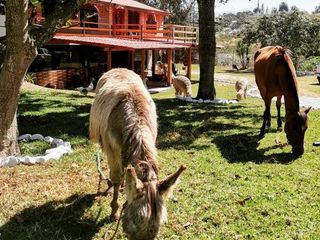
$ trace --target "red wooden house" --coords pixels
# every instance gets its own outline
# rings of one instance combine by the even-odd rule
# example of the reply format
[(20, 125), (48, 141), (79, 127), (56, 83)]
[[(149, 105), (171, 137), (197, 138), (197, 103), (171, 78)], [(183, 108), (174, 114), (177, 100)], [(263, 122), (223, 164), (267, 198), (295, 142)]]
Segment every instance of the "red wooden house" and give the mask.
[[(191, 50), (195, 47), (197, 35), (197, 27), (164, 24), (164, 19), (170, 13), (132, 0), (95, 0), (83, 6), (79, 12), (73, 16), (66, 26), (62, 28), (44, 48), (47, 55), (37, 57), (36, 63), (31, 66), (30, 71), (37, 71), (37, 81), (39, 85), (57, 88), (68, 88), (88, 83), (92, 77), (98, 79), (103, 72), (115, 67), (125, 67), (133, 70), (141, 75), (143, 80), (147, 75), (151, 77), (159, 77), (158, 60), (166, 62), (166, 67), (164, 72), (166, 76), (165, 81), (171, 84), (173, 52), (178, 49), (188, 49), (188, 67), (187, 76), (191, 76)], [(36, 21), (41, 24), (45, 19), (44, 11), (38, 8)], [(38, 62), (42, 60), (42, 66)]]

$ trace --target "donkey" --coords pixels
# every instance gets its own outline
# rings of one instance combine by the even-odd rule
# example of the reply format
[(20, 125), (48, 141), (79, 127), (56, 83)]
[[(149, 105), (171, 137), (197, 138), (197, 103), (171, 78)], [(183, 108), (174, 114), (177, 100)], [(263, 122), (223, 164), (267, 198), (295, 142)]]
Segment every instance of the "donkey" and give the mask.
[(177, 172), (160, 181), (158, 179), (158, 168), (156, 159), (157, 151), (155, 144), (157, 135), (157, 118), (155, 105), (150, 95), (144, 86), (140, 77), (132, 71), (119, 68), (110, 70), (101, 77), (97, 85), (96, 92), (96, 97), (91, 108), (90, 117), (90, 139), (99, 142), (102, 149), (107, 158), (110, 171), (110, 177), (113, 187), (113, 198), (111, 204), (112, 211), (110, 216), (111, 220), (116, 220), (120, 218), (120, 213), (118, 199), (120, 185), (121, 185), (125, 179), (124, 185), (127, 201), (123, 210), (122, 223), (124, 232), (127, 234), (129, 239), (155, 239), (159, 231), (160, 226), (166, 219), (166, 209), (163, 198), (174, 186), (180, 174), (185, 170), (185, 166), (180, 167)]

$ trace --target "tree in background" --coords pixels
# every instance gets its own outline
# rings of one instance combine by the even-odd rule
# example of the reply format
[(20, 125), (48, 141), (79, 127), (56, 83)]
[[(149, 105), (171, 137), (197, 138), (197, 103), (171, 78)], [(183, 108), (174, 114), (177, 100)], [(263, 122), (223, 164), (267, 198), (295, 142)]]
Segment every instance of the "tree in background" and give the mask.
[[(55, 32), (64, 25), (86, 0), (62, 0), (50, 1), (54, 6), (53, 10), (47, 15), (46, 20), (43, 26), (35, 26), (31, 24), (29, 20), (30, 16), (30, 2), (27, 0), (19, 0), (11, 1), (6, 1), (6, 35), (5, 40), (1, 42), (0, 60), (1, 69), (0, 76), (0, 160), (9, 155), (14, 155), (19, 153), (19, 147), (17, 141), (18, 132), (16, 115), (20, 90), (22, 84), (27, 71), (30, 65), (37, 55), (37, 48), (40, 47), (50, 40)], [(41, 2), (36, 0), (32, 0), (31, 3)], [(46, 0), (42, 0), (45, 4)]]
[(237, 42), (236, 52), (239, 57), (241, 65), (241, 69), (246, 69), (248, 67), (249, 61), (249, 46), (241, 40)]
[(279, 12), (285, 11), (286, 12), (290, 11), (289, 10), (288, 4), (285, 2), (281, 2), (279, 5)]
[(315, 9), (314, 13), (320, 13), (320, 3), (319, 5), (315, 7)]
[(293, 52), (293, 59), (297, 67), (302, 59), (311, 56), (315, 56), (320, 54), (320, 49), (319, 45), (320, 39), (320, 20), (310, 15), (302, 12), (294, 11), (291, 12), (281, 12), (273, 14), (269, 16), (264, 16), (259, 19), (257, 24), (252, 24), (247, 27), (244, 33), (244, 42), (248, 44), (259, 43), (263, 47), (269, 45), (279, 45), (289, 47)]
[(171, 13), (166, 20), (167, 22), (177, 24), (185, 24), (192, 21), (191, 16), (192, 18), (191, 13), (193, 9), (196, 2), (196, 0), (144, 0), (138, 0), (141, 2), (150, 6), (156, 7), (156, 8), (169, 11)]

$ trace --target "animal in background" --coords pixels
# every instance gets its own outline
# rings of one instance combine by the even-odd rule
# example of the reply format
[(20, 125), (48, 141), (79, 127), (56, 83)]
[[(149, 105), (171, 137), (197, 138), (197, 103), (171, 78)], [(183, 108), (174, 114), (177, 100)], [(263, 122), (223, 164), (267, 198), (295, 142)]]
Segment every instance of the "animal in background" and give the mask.
[(90, 117), (90, 139), (100, 143), (102, 149), (107, 158), (110, 171), (110, 177), (113, 187), (113, 198), (111, 204), (112, 211), (110, 217), (112, 221), (121, 218), (118, 199), (120, 185), (124, 183), (127, 202), (123, 210), (122, 223), (124, 232), (127, 234), (129, 239), (155, 239), (159, 231), (160, 226), (166, 219), (167, 213), (164, 201), (164, 196), (172, 189), (181, 173), (186, 169), (182, 165), (175, 173), (168, 176), (162, 180), (158, 179), (159, 171), (157, 161), (157, 150), (155, 145), (157, 134), (157, 117), (155, 105), (148, 91), (144, 86), (140, 77), (131, 70), (118, 68), (110, 70), (101, 77), (96, 88), (96, 97), (91, 108)]
[(247, 93), (248, 81), (243, 79), (239, 80), (237, 80), (235, 84), (236, 93), (236, 97), (238, 101), (243, 100), (241, 99), (246, 99), (247, 97)]
[(85, 87), (79, 87), (75, 89), (81, 92), (79, 93), (81, 93), (86, 96), (89, 92), (93, 92), (94, 90), (94, 83), (95, 79), (93, 78), (91, 78), (91, 82), (90, 82), (89, 86)]
[(184, 76), (180, 75), (176, 76), (173, 76), (172, 82), (175, 89), (175, 95), (178, 96), (178, 95), (182, 96), (182, 95), (186, 97), (191, 97), (192, 94), (191, 83), (190, 79)]
[(300, 112), (298, 91), (298, 87), (295, 68), (291, 59), (289, 50), (280, 46), (269, 46), (261, 49), (256, 52), (254, 58), (254, 68), (255, 78), (261, 95), (265, 103), (264, 120), (260, 132), (260, 137), (264, 137), (266, 130), (267, 132), (271, 125), (271, 120), (270, 107), (272, 98), (277, 97), (276, 103), (278, 116), (277, 118), (278, 130), (282, 130), (282, 125), (280, 113), (281, 103), (281, 97), (284, 96), (285, 108), (286, 113), (285, 116), (285, 131), (288, 143), (292, 145), (292, 150), (293, 154), (298, 156), (303, 154), (304, 150), (304, 139), (305, 133), (308, 127), (308, 119), (307, 114), (311, 108), (309, 108), (304, 111)]

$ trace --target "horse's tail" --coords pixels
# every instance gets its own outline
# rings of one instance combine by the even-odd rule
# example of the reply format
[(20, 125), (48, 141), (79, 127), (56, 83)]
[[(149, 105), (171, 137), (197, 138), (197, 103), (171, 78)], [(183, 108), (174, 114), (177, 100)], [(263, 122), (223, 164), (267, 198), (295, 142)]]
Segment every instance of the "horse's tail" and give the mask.
[(128, 93), (122, 102), (124, 109), (125, 114), (124, 118), (125, 126), (123, 131), (122, 154), (123, 160), (125, 164), (129, 164), (135, 161), (145, 161), (151, 164), (157, 175), (158, 171), (156, 161), (156, 157), (157, 153), (155, 145), (156, 132), (152, 130), (157, 128), (156, 123), (156, 116), (149, 116), (156, 113), (149, 108), (150, 104), (146, 98), (144, 97), (142, 92), (134, 91), (136, 92)]

